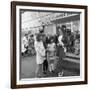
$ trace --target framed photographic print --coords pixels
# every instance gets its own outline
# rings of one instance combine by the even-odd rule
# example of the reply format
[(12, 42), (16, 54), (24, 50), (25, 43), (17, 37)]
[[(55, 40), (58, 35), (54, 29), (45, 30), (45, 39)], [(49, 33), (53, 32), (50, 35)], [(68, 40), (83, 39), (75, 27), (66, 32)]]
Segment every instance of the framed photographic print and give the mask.
[(23, 2), (16, 1), (12, 1), (11, 4), (11, 88), (21, 88), (42, 87), (55, 86), (72, 85), (83, 84), (87, 84), (87, 6), (79, 5), (56, 4), (44, 3)]

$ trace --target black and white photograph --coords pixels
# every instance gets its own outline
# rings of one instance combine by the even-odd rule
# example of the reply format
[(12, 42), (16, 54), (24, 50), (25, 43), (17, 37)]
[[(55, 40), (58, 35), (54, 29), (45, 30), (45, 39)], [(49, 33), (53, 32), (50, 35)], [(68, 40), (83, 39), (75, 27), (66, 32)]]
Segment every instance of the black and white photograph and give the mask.
[(54, 12), (50, 11), (30, 10), (22, 10), (24, 9), (20, 10), (20, 14), (21, 20), (20, 18), (21, 24), (20, 22), (21, 30), (20, 32), (21, 36), (21, 45), (20, 43), (21, 51), (20, 62), (21, 69), (20, 74), (20, 78), (40, 78), (53, 77), (57, 77), (76, 76), (80, 76), (80, 13), (76, 12), (59, 12), (61, 11)]
[[(87, 46), (86, 48), (87, 41), (86, 37), (87, 27), (86, 25), (87, 21), (87, 16), (86, 12), (87, 8), (86, 6), (80, 6), (76, 5), (76, 6), (71, 5), (55, 4), (51, 4), (35, 3), (31, 3), (25, 2), (27, 3), (22, 2), (16, 3), (14, 2), (12, 5), (12, 10), (14, 10), (12, 14), (13, 20), (12, 19), (13, 37), (13, 67), (13, 72), (12, 74), (15, 81), (12, 85), (16, 82), (17, 87), (28, 87), (30, 84), (32, 88), (35, 85), (40, 86), (44, 86), (44, 84), (47, 86), (60, 85), (79, 84), (83, 83), (83, 84), (87, 82), (86, 80), (87, 76), (87, 67), (86, 69), (87, 59), (85, 62), (87, 51)], [(26, 84), (27, 86), (23, 86)]]

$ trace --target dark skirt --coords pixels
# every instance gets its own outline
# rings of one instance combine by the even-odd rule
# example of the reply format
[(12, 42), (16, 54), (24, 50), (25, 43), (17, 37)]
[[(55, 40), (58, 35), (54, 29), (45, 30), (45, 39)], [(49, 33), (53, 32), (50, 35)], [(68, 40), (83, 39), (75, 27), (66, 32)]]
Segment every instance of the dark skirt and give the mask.
[(57, 61), (56, 70), (57, 73), (62, 72), (63, 69), (62, 65), (63, 61), (63, 59), (65, 56), (64, 48), (61, 46), (57, 46), (56, 55), (59, 57)]
[(57, 46), (56, 51), (56, 55), (58, 56), (60, 60), (65, 57), (65, 55), (64, 48), (61, 46)]

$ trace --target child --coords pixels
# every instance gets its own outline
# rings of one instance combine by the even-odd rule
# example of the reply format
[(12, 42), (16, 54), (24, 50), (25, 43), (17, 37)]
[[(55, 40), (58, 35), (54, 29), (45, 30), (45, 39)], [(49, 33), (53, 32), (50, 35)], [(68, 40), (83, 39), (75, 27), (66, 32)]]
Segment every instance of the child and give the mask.
[(51, 43), (49, 44), (48, 45), (48, 58), (49, 70), (50, 72), (54, 72), (54, 61), (55, 57), (54, 59), (55, 53), (55, 44), (53, 39), (51, 39)]

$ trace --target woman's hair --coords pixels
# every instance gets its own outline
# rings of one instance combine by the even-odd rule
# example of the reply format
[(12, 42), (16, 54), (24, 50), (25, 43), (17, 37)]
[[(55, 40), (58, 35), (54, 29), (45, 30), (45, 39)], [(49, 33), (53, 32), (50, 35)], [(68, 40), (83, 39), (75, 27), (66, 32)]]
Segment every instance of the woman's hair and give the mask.
[(36, 39), (39, 43), (41, 40), (41, 35), (39, 34), (37, 34)]

